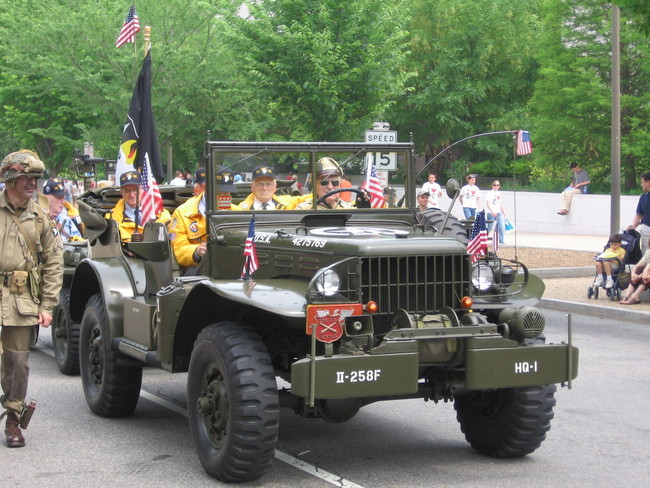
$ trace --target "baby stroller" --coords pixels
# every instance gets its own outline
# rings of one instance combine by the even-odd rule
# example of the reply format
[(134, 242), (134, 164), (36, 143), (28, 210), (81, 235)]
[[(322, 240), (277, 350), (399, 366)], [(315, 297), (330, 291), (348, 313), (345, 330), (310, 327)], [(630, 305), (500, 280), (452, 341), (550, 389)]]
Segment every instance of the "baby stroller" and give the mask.
[[(642, 254), (640, 247), (640, 234), (634, 230), (626, 230), (621, 233), (622, 242), (621, 247), (626, 250), (623, 262), (619, 262), (619, 268), (612, 272), (612, 276), (613, 286), (610, 288), (606, 288), (605, 277), (602, 276), (602, 285), (596, 285), (597, 275), (594, 278), (594, 282), (587, 288), (587, 297), (598, 299), (599, 295), (599, 289), (603, 288), (607, 296), (613, 301), (620, 301), (622, 290), (628, 286), (630, 273), (629, 266), (634, 265), (640, 260)], [(605, 251), (610, 245), (608, 241), (604, 248)]]

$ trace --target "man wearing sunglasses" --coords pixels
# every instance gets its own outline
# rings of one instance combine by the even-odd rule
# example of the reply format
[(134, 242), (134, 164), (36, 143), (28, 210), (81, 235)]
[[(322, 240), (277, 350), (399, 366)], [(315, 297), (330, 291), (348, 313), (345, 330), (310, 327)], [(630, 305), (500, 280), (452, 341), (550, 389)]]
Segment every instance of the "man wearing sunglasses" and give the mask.
[(276, 196), (277, 184), (276, 176), (273, 166), (262, 165), (255, 168), (252, 173), (252, 178), (251, 187), (252, 193), (242, 202), (237, 206), (242, 210), (267, 210), (294, 209), (301, 200), (301, 197), (295, 197), (288, 195), (284, 195)]
[[(315, 187), (317, 200), (328, 193), (341, 188), (341, 183), (343, 176), (343, 172), (338, 162), (329, 157), (323, 157), (316, 162), (316, 170)], [(341, 193), (334, 193), (318, 204), (317, 209), (337, 209), (354, 208), (354, 205), (341, 199)], [(302, 209), (308, 209), (312, 208), (312, 199), (308, 197), (304, 202), (300, 204), (297, 208)]]

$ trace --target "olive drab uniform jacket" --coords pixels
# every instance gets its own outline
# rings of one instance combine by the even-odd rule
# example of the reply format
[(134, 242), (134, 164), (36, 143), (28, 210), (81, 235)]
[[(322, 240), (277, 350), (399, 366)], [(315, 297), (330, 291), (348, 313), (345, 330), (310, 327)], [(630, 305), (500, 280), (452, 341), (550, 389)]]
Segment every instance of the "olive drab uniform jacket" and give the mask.
[(185, 268), (195, 266), (198, 264), (194, 259), (194, 253), (200, 243), (207, 242), (206, 221), (205, 217), (199, 210), (199, 205), (203, 196), (203, 192), (190, 198), (182, 204), (174, 211), (169, 228), (169, 235), (172, 245), (175, 257), (179, 265)]
[[(63, 270), (62, 243), (56, 227), (44, 209), (30, 200), (25, 209), (15, 209), (9, 204), (6, 193), (4, 190), (0, 194), (0, 269), (0, 308), (0, 326), (32, 326), (38, 324), (38, 313), (42, 310), (51, 314), (57, 304), (62, 283)], [(14, 271), (26, 272), (40, 264), (35, 262), (26, 239), (32, 242), (40, 261), (41, 290), (34, 298), (30, 284), (30, 277), (24, 285), (17, 281), (12, 282)], [(24, 236), (12, 218), (12, 214), (16, 216), (22, 228), (28, 235)]]
[[(116, 204), (111, 213), (106, 215), (106, 217), (116, 221), (119, 227), (121, 240), (124, 242), (130, 242), (132, 233), (135, 231), (135, 222), (125, 215), (124, 211), (125, 209), (125, 202), (122, 197)], [(155, 221), (167, 225), (171, 218), (169, 213), (165, 208), (157, 217)], [(142, 231), (142, 226), (139, 226), (140, 231)]]

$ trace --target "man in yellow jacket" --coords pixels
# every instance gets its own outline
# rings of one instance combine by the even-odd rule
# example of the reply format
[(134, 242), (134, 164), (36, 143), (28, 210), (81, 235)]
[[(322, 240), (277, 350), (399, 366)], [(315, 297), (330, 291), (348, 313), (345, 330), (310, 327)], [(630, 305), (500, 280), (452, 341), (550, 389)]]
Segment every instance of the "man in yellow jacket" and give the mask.
[[(195, 172), (195, 190), (198, 194), (184, 202), (174, 211), (169, 228), (169, 235), (177, 262), (183, 269), (184, 274), (188, 274), (188, 270), (197, 266), (205, 254), (207, 238), (205, 210), (206, 209), (205, 194), (206, 169), (202, 167)], [(234, 175), (230, 170), (218, 167), (215, 171), (215, 192), (221, 194), (233, 193), (237, 191), (234, 185)], [(230, 203), (230, 209), (239, 209), (236, 205)]]
[[(136, 207), (142, 200), (142, 177), (140, 173), (136, 171), (127, 171), (120, 176), (120, 192), (122, 197), (117, 203), (111, 212), (107, 217), (117, 222), (120, 232), (122, 242), (131, 242), (131, 236), (136, 228)], [(167, 210), (163, 209), (161, 213), (156, 217), (156, 222), (160, 222), (166, 225), (172, 218)], [(137, 214), (138, 226), (141, 232), (142, 212), (139, 208)]]
[(251, 187), (252, 193), (242, 202), (238, 204), (239, 209), (244, 210), (259, 210), (294, 209), (302, 201), (303, 197), (299, 196), (294, 197), (289, 195), (284, 195), (276, 196), (277, 184), (276, 175), (273, 167), (265, 165), (255, 167), (252, 173), (252, 178)]

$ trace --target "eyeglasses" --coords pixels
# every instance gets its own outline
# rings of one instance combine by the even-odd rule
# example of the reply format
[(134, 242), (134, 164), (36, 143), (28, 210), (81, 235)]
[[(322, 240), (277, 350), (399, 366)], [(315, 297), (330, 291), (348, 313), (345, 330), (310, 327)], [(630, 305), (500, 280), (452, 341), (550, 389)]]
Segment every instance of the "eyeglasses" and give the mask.
[(324, 179), (320, 181), (320, 185), (323, 186), (328, 186), (328, 184), (330, 184), (334, 187), (338, 187), (340, 184), (340, 180), (336, 180)]

